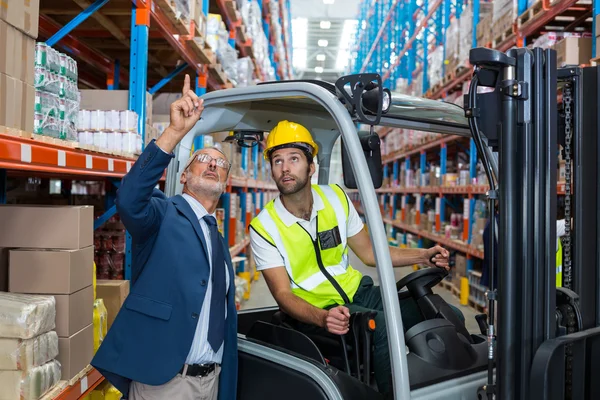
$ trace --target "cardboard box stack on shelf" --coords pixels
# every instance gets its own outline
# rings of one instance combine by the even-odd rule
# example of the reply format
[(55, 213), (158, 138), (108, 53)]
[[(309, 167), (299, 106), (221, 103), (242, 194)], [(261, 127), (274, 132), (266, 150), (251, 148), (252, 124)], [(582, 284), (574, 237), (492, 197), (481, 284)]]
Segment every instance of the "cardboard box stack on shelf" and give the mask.
[(68, 55), (61, 53), (44, 43), (35, 43), (35, 77), (34, 81), (35, 95), (34, 134), (45, 136), (73, 142), (77, 140), (77, 120), (80, 102), (80, 96), (77, 84), (78, 78), (78, 70), (77, 63)]
[(229, 78), (234, 78), (237, 74), (237, 61), (238, 57), (235, 48), (229, 44), (229, 33), (221, 15), (219, 14), (208, 14), (207, 31), (207, 43), (216, 54), (217, 59), (222, 66), (225, 73)]
[[(459, 61), (459, 44), (460, 40), (459, 33), (460, 22), (458, 18), (453, 17), (446, 31), (445, 54), (445, 58), (444, 62), (445, 68), (445, 74), (451, 73), (455, 70), (458, 65)], [(430, 80), (430, 84), (433, 86), (434, 85)]]
[[(473, 48), (473, 15), (472, 2), (462, 10), (459, 22), (459, 30), (458, 59), (456, 67), (468, 67), (469, 55), (470, 50)], [(480, 2), (479, 17), (480, 21), (483, 20), (492, 15), (493, 9), (492, 3), (486, 3)], [(477, 46), (482, 46), (488, 43), (483, 37), (481, 42), (478, 37)], [(488, 35), (491, 30), (491, 22), (486, 28)]]
[(270, 1), (268, 4), (272, 17), (271, 21), (271, 25), (272, 33), (274, 41), (274, 45), (275, 59), (278, 60), (279, 66), (281, 67), (282, 71), (286, 71), (288, 67), (287, 62), (285, 55), (286, 50), (284, 46), (283, 31), (279, 16), (280, 14), (280, 2), (276, 1)]
[[(138, 129), (139, 117), (135, 112), (128, 110), (129, 90), (81, 90), (81, 110), (78, 117), (79, 146), (110, 154), (130, 156), (134, 154), (141, 154), (142, 139)], [(157, 137), (158, 133), (153, 129), (149, 130), (152, 125), (152, 95), (146, 93), (146, 117), (145, 121), (147, 133)], [(151, 136), (147, 136), (147, 142), (151, 140)]]
[(0, 398), (10, 400), (38, 400), (56, 384), (61, 378), (61, 365), (56, 359), (59, 353), (59, 338), (54, 330), (55, 326), (56, 308), (55, 298), (51, 296), (45, 296), (0, 292), (0, 350)]
[(421, 96), (423, 93), (423, 71), (420, 71), (415, 77), (414, 75), (412, 82), (410, 86), (409, 94), (413, 96)]
[(554, 45), (553, 47), (556, 51), (557, 55), (557, 67), (560, 68), (569, 65), (590, 65), (590, 61), (592, 57), (592, 37), (567, 37)]
[(261, 7), (256, 0), (252, 0), (245, 3), (241, 9), (242, 18), (247, 29), (248, 37), (252, 38), (252, 51), (257, 64), (259, 65), (267, 81), (275, 79), (275, 71), (273, 66), (269, 57), (269, 44), (263, 28), (263, 17)]
[(515, 0), (496, 0), (493, 2), (492, 21), (492, 36), (493, 46), (495, 47), (513, 34), (513, 25), (517, 16), (518, 6), (518, 2)]
[[(531, 43), (528, 47), (533, 48), (537, 47), (545, 49), (550, 49), (555, 48), (558, 43), (567, 38), (592, 38), (591, 33), (581, 32), (546, 32)], [(591, 52), (591, 46), (590, 49)]]
[(493, 11), (485, 15), (481, 16), (476, 28), (477, 32), (477, 47), (491, 47), (492, 43), (494, 39), (493, 34), (493, 29), (492, 29), (494, 18)]
[(35, 99), (34, 78), (34, 62), (35, 40), (38, 34), (39, 6), (39, 0), (26, 1), (13, 1), (0, 3), (0, 124), (2, 133), (12, 133), (28, 137), (34, 130), (34, 103)]
[(429, 87), (432, 88), (437, 85), (442, 83), (443, 77), (444, 55), (444, 46), (439, 46), (428, 55), (429, 59), (429, 63), (427, 71), (427, 74), (429, 82)]
[(129, 293), (130, 285), (128, 280), (108, 280), (98, 279), (96, 288), (97, 294), (97, 298), (102, 299), (107, 311), (107, 329), (110, 329), (117, 315)]
[(58, 337), (58, 354), (57, 359), (60, 363), (62, 379), (68, 380), (74, 377), (90, 363), (93, 353), (93, 309), (94, 303), (93, 278), (93, 206), (0, 206), (0, 218), (3, 222), (4, 229), (0, 232), (0, 247), (9, 248), (8, 273), (9, 291), (15, 293), (40, 294), (53, 296), (56, 311), (55, 328)]

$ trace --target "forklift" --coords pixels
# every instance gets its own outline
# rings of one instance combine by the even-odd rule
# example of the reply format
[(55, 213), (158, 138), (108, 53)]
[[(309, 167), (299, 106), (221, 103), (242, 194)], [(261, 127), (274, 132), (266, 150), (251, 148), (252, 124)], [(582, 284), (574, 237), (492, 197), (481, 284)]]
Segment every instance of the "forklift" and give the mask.
[[(348, 75), (333, 83), (318, 81), (283, 81), (212, 92), (203, 96), (205, 108), (201, 119), (179, 145), (167, 172), (165, 193), (171, 197), (182, 190), (178, 178), (191, 151), (195, 136), (231, 131), (227, 139), (246, 147), (257, 146), (280, 120), (291, 120), (308, 128), (318, 145), (318, 184), (328, 184), (333, 145), (341, 138), (344, 186), (358, 189), (376, 260), (386, 319), (395, 399), (600, 399), (600, 379), (592, 379), (600, 367), (600, 254), (597, 247), (600, 240), (600, 191), (598, 165), (600, 121), (600, 68), (556, 68), (556, 52), (549, 50), (512, 49), (505, 53), (483, 48), (471, 49), (470, 60), (474, 67), (469, 93), (465, 95), (465, 107), (391, 92), (378, 74)], [(395, 283), (384, 224), (375, 191), (383, 182), (380, 142), (374, 128), (382, 126), (473, 137), (490, 183), (488, 198), (490, 210), (499, 205), (499, 279), (497, 291), (488, 291), (488, 314), (477, 315), (480, 332), (468, 332), (463, 322), (455, 318), (448, 304), (431, 290), (448, 274), (444, 269), (428, 268), (414, 272)], [(307, 337), (276, 306), (238, 312), (238, 400), (267, 398), (306, 399), (384, 399), (373, 379), (371, 367), (370, 315), (352, 314), (350, 333), (340, 337), (324, 331)], [(562, 288), (555, 285), (557, 154), (560, 140), (570, 164), (565, 212), (574, 222), (568, 225)], [(413, 296), (425, 319), (404, 333), (398, 298)], [(562, 107), (557, 106), (558, 86), (562, 92)], [(483, 93), (479, 87), (494, 89)]]

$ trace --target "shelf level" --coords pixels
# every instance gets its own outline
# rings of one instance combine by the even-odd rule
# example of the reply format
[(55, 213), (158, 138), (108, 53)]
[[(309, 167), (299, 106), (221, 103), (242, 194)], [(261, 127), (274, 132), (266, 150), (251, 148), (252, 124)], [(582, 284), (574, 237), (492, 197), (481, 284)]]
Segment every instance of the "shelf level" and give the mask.
[(422, 152), (433, 148), (438, 147), (442, 144), (455, 141), (460, 139), (464, 139), (464, 137), (456, 135), (448, 135), (436, 140), (426, 143), (418, 145), (408, 150), (397, 151), (389, 154), (384, 155), (382, 161), (385, 164), (389, 163), (406, 158), (411, 156), (416, 155)]
[[(90, 367), (90, 370), (73, 384), (65, 388), (57, 395), (50, 398), (53, 400), (76, 400), (82, 398), (88, 394), (100, 384), (104, 381), (104, 377), (95, 369)], [(42, 398), (46, 400), (46, 397)]]
[(0, 132), (0, 168), (10, 170), (31, 171), (60, 174), (112, 177), (122, 177), (129, 171), (136, 160), (107, 154), (93, 152), (44, 142), (37, 140), (8, 135)]
[(446, 238), (440, 235), (425, 231), (413, 226), (402, 222), (384, 218), (384, 223), (393, 225), (395, 227), (412, 233), (436, 242), (446, 247), (454, 249), (477, 258), (482, 259), (484, 258), (484, 253), (480, 250), (462, 242)]
[(278, 190), (275, 184), (250, 178), (238, 177), (232, 176), (229, 181), (229, 185), (233, 187), (250, 188), (254, 189), (271, 190)]

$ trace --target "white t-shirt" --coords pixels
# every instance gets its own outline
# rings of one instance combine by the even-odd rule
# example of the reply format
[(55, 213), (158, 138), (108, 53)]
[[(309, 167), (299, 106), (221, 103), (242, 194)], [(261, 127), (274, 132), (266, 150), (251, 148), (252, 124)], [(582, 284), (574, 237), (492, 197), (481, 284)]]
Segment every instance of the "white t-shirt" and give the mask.
[[(256, 264), (257, 270), (262, 270), (284, 266), (284, 260), (278, 249), (269, 243), (252, 229), (250, 229), (251, 248)], [(319, 194), (312, 188), (313, 202), (313, 207), (311, 216), (309, 221), (299, 218), (290, 213), (284, 206), (278, 196), (274, 202), (275, 209), (283, 222), (288, 227), (295, 223), (298, 223), (309, 232), (314, 240), (316, 236), (316, 221), (317, 211), (323, 210), (325, 206)], [(347, 222), (347, 237), (351, 237), (356, 235), (363, 229), (364, 225), (352, 202), (348, 198), (349, 212), (349, 216)]]

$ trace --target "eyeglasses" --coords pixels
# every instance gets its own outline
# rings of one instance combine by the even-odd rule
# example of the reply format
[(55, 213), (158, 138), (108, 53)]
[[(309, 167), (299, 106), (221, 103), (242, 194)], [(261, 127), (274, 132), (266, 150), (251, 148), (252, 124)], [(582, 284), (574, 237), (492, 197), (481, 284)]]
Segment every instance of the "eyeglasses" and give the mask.
[(212, 157), (208, 154), (204, 153), (201, 153), (197, 155), (197, 160), (201, 163), (209, 164), (214, 160), (217, 166), (224, 169), (228, 170), (229, 169), (231, 164), (226, 159), (222, 158), (214, 158)]

